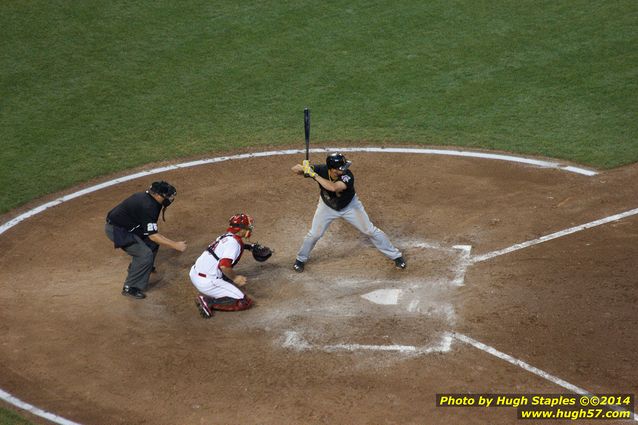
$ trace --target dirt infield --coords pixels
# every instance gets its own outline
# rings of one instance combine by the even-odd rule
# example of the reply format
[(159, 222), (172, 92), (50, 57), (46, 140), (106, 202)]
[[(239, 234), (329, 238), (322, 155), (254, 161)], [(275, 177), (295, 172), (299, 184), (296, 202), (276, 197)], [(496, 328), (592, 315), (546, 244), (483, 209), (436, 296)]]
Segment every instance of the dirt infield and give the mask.
[[(303, 274), (292, 272), (293, 258), (310, 224), (319, 194), (315, 183), (292, 175), (290, 168), (301, 155), (242, 159), (171, 171), (109, 187), (51, 208), (0, 234), (0, 388), (30, 404), (82, 424), (423, 424), (480, 423), (507, 424), (516, 422), (516, 408), (435, 407), (436, 393), (573, 393), (564, 386), (462, 341), (454, 335), (468, 337), (578, 388), (595, 393), (638, 393), (638, 308), (638, 215), (627, 217), (480, 261), (479, 256), (636, 208), (638, 169), (636, 165), (589, 176), (495, 160), (411, 154), (350, 152), (358, 192), (372, 221), (403, 251), (409, 268), (399, 271), (347, 223), (335, 222), (317, 246)], [(159, 229), (171, 238), (188, 240), (189, 248), (182, 254), (161, 248), (157, 263), (163, 277), (142, 302), (119, 295), (129, 257), (113, 248), (102, 231), (106, 212), (121, 200), (161, 177), (177, 186), (178, 197)], [(238, 313), (220, 313), (207, 322), (198, 315), (187, 271), (207, 244), (224, 230), (228, 216), (243, 210), (257, 219), (253, 239), (277, 250), (271, 261), (262, 264), (245, 257), (237, 268), (250, 279), (246, 290), (257, 302), (255, 309)]]

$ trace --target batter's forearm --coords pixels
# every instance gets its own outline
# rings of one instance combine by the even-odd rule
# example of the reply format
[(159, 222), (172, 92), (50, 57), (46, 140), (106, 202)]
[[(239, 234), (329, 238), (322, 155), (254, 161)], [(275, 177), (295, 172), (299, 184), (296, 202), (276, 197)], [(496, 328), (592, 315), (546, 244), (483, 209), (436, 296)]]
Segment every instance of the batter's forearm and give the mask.
[(346, 188), (344, 184), (340, 182), (333, 182), (329, 180), (324, 178), (317, 174), (314, 178), (314, 180), (318, 183), (325, 189), (332, 192), (337, 192), (337, 193), (342, 191)]

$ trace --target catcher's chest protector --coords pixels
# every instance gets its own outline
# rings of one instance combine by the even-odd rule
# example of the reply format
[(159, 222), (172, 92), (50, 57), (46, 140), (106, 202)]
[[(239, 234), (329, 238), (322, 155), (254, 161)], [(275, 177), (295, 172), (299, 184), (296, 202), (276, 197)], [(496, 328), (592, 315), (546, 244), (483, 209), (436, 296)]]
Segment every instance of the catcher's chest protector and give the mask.
[(240, 260), (244, 250), (243, 243), (242, 239), (236, 235), (231, 233), (227, 233), (219, 237), (211, 244), (207, 247), (207, 251), (218, 261), (221, 259), (214, 253), (215, 249), (224, 238), (230, 237), (234, 238), (240, 247), (240, 253), (238, 257), (233, 261), (232, 266), (234, 267)]

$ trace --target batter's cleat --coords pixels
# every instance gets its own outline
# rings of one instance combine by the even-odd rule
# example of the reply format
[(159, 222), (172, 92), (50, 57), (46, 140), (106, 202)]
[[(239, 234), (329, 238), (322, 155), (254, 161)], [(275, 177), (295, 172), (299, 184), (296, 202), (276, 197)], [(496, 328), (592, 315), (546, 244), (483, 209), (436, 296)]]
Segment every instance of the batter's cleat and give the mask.
[(139, 299), (144, 299), (146, 296), (143, 291), (138, 288), (125, 285), (122, 290), (122, 295), (127, 296), (133, 297)]
[(296, 260), (293, 266), (294, 271), (301, 273), (304, 271), (304, 267), (305, 263), (301, 261), (297, 260)]
[(206, 297), (202, 295), (198, 295), (196, 299), (196, 305), (198, 309), (201, 316), (205, 319), (210, 319), (214, 314), (212, 310), (210, 308), (207, 301), (207, 297)]
[(394, 260), (395, 266), (396, 268), (401, 269), (405, 269), (406, 267), (406, 263), (403, 257), (401, 256)]

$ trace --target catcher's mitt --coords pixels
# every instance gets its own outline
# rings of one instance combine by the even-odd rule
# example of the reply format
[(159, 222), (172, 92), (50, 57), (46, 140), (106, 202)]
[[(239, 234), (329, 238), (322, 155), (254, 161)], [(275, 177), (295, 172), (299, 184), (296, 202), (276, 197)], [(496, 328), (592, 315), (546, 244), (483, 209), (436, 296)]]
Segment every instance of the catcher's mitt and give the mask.
[(272, 256), (273, 252), (269, 247), (261, 245), (257, 243), (252, 245), (251, 251), (253, 256), (256, 261), (263, 262), (267, 260)]

